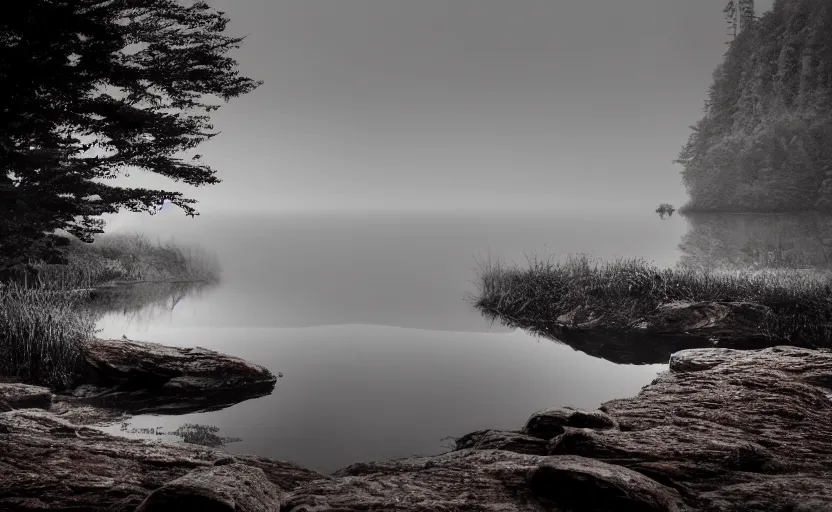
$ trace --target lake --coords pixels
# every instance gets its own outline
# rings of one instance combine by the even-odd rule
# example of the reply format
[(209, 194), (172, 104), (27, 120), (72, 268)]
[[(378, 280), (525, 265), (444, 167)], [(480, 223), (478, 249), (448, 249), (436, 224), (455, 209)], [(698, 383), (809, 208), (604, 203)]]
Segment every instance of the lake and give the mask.
[[(634, 395), (667, 367), (663, 365), (619, 365), (484, 319), (466, 299), (475, 291), (477, 260), (524, 261), (527, 254), (562, 256), (585, 252), (602, 258), (641, 257), (660, 266), (673, 266), (684, 257), (718, 261), (718, 255), (696, 250), (717, 236), (710, 220), (697, 223), (675, 216), (662, 220), (647, 207), (644, 212), (602, 213), (598, 212), (474, 213), (206, 214), (193, 220), (172, 212), (125, 225), (122, 229), (184, 244), (197, 243), (217, 255), (223, 268), (220, 285), (172, 303), (172, 307), (151, 309), (137, 314), (108, 314), (99, 321), (100, 337), (127, 338), (180, 346), (199, 346), (235, 355), (282, 373), (273, 394), (218, 411), (178, 416), (136, 416), (129, 423), (135, 429), (161, 427), (167, 433), (186, 423), (216, 425), (220, 435), (241, 439), (225, 446), (230, 452), (256, 454), (296, 462), (325, 473), (355, 462), (440, 453), (448, 447), (448, 438), (480, 429), (519, 429), (533, 411), (552, 406), (595, 408), (606, 400)], [(736, 240), (736, 221), (723, 230)], [(126, 434), (115, 424), (106, 431), (141, 437), (147, 434)]]

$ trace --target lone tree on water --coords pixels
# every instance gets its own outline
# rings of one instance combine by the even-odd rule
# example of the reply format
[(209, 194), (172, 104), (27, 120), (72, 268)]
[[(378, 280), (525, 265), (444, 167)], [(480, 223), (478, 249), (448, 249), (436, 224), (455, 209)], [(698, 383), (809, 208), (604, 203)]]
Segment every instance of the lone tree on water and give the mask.
[(118, 186), (107, 181), (140, 169), (195, 186), (219, 183), (215, 170), (201, 162), (199, 155), (183, 154), (216, 135), (208, 114), (230, 99), (251, 92), (261, 83), (239, 75), (236, 61), (227, 55), (244, 40), (223, 35), (229, 18), (200, 1), (186, 6), (175, 0), (25, 0), (0, 16), (0, 83), (4, 83), (4, 94), (0, 98), (0, 269), (32, 259), (58, 258), (67, 240), (54, 233), (61, 229), (88, 243), (104, 229), (100, 215), (122, 210), (155, 213), (166, 201), (195, 216), (194, 201), (177, 192)]

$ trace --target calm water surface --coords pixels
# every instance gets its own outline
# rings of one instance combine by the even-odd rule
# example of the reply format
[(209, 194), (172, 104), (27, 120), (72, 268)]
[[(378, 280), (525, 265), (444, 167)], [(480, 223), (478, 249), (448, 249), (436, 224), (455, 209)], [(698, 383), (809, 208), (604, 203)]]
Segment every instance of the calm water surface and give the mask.
[(165, 214), (125, 229), (186, 243), (197, 243), (217, 254), (224, 269), (220, 286), (177, 302), (172, 309), (129, 315), (110, 314), (100, 321), (101, 336), (152, 341), (179, 346), (200, 346), (239, 356), (283, 374), (273, 394), (214, 412), (171, 417), (141, 416), (131, 419), (131, 427), (174, 429), (186, 422), (220, 426), (220, 434), (242, 439), (226, 446), (230, 452), (253, 453), (295, 462), (326, 473), (355, 462), (442, 452), (449, 437), (484, 428), (518, 429), (532, 411), (551, 406), (595, 407), (608, 399), (631, 396), (666, 368), (662, 365), (618, 365), (580, 353), (569, 347), (488, 322), (464, 299), (474, 292), (477, 260), (525, 261), (525, 254), (537, 253), (561, 257), (571, 253), (589, 253), (603, 258), (642, 257), (661, 266), (674, 265), (680, 258), (678, 246), (689, 225), (678, 217), (662, 220), (649, 211), (613, 215), (597, 213), (471, 214), (204, 215), (194, 220)]

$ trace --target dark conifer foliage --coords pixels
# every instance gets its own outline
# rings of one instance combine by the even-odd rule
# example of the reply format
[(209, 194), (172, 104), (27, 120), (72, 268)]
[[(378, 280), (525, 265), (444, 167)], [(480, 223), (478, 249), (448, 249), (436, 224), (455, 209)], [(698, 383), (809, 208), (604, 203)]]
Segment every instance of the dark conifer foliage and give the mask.
[(214, 170), (199, 159), (199, 155), (183, 155), (216, 134), (208, 116), (224, 102), (254, 90), (260, 83), (239, 75), (236, 61), (227, 54), (244, 40), (224, 35), (229, 18), (200, 1), (188, 6), (173, 0), (28, 0), (9, 7), (0, 18), (0, 82), (5, 90), (0, 97), (0, 268), (36, 258), (59, 258), (61, 241), (52, 233), (61, 229), (87, 242), (103, 229), (99, 215), (124, 210), (155, 213), (166, 200), (182, 209), (187, 215), (197, 215), (193, 201), (179, 192), (117, 186), (107, 181), (128, 172), (148, 171), (194, 186), (219, 183)]
[(697, 122), (677, 161), (683, 165), (682, 176), (690, 198), (684, 210), (758, 212), (814, 210), (832, 211), (832, 3), (827, 0), (777, 0), (772, 9), (757, 20), (749, 12), (754, 3), (747, 0), (739, 3), (747, 22), (728, 48), (724, 60), (714, 73), (703, 118)]

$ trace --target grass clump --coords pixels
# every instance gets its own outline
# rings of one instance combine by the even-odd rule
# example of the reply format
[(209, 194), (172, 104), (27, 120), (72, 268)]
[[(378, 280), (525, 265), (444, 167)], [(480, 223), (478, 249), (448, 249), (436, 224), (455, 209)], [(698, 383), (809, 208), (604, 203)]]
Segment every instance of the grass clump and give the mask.
[(607, 328), (623, 328), (656, 309), (659, 305), (672, 302), (708, 302), (712, 301), (751, 302), (770, 307), (772, 312), (761, 328), (761, 335), (785, 341), (798, 341), (805, 344), (827, 346), (832, 342), (832, 294), (829, 275), (784, 269), (757, 271), (707, 269), (684, 267), (662, 269), (641, 259), (620, 259), (609, 262), (583, 255), (573, 255), (564, 260), (529, 258), (527, 267), (488, 262), (481, 263), (478, 273), (478, 293), (473, 299), (474, 305), (488, 316), (501, 318), (506, 324), (533, 329), (550, 324), (563, 314), (572, 313), (576, 324), (596, 319)]
[(0, 374), (17, 378), (24, 382), (46, 385), (60, 389), (71, 386), (76, 375), (82, 356), (83, 344), (95, 334), (95, 318), (80, 306), (84, 298), (83, 294), (70, 292), (52, 292), (26, 288), (12, 283), (0, 288)]

